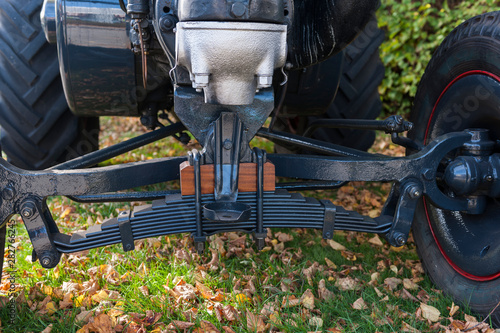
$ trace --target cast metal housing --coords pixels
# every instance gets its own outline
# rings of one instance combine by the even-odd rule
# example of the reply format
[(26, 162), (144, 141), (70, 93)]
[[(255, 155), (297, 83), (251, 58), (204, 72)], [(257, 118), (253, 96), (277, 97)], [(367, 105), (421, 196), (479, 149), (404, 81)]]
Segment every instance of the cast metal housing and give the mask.
[(274, 69), (284, 66), (286, 59), (286, 36), (287, 26), (279, 24), (240, 22), (228, 22), (192, 21), (177, 23), (176, 42), (176, 65), (184, 66), (189, 70), (193, 88), (204, 91), (205, 103), (229, 105), (247, 105), (253, 102), (256, 90), (271, 87)]

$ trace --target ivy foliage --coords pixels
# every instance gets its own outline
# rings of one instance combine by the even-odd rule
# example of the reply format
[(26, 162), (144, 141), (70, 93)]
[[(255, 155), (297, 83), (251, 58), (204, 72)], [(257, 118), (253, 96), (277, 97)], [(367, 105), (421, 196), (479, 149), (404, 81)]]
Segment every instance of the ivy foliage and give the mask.
[(386, 38), (380, 49), (380, 55), (385, 67), (385, 77), (379, 89), (383, 104), (383, 115), (396, 114), (407, 115), (410, 111), (417, 89), (419, 81), (433, 53), (448, 34), (456, 27), (467, 19), (480, 14), (500, 9), (500, 0), (490, 0), (461, 1), (453, 0), (432, 0), (423, 2), (412, 0), (382, 0), (381, 8), (377, 11), (379, 26), (386, 31)]

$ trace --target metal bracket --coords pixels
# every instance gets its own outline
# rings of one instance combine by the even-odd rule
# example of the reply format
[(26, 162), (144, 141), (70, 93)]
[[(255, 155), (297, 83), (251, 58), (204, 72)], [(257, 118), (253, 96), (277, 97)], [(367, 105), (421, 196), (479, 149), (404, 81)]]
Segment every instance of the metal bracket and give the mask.
[(243, 125), (236, 114), (229, 112), (222, 112), (220, 117), (214, 123), (214, 127), (212, 145), (214, 150), (214, 169), (215, 185), (214, 190), (215, 202), (208, 204), (203, 207), (204, 217), (209, 220), (219, 222), (235, 222), (246, 221), (250, 218), (251, 212), (251, 207), (247, 205), (236, 202), (238, 194), (239, 165), (242, 154), (242, 151), (247, 149), (247, 142), (243, 140)]
[(258, 148), (254, 148), (254, 157), (256, 161), (257, 165), (257, 208), (256, 231), (254, 237), (258, 250), (262, 250), (265, 245), (265, 238), (268, 234), (264, 228), (263, 207), (263, 201), (264, 193), (263, 195), (264, 177), (264, 164), (266, 160), (266, 152)]
[(214, 161), (215, 183), (214, 193), (216, 201), (236, 201), (238, 190), (239, 167), (241, 146), (243, 131), (243, 124), (234, 113), (223, 112), (220, 117), (215, 123), (214, 139)]
[(189, 153), (189, 161), (194, 167), (195, 194), (195, 209), (196, 227), (196, 231), (194, 235), (194, 240), (196, 251), (200, 254), (204, 252), (206, 239), (206, 236), (203, 235), (202, 216), (201, 187), (201, 153), (195, 149)]
[(53, 268), (59, 263), (61, 254), (56, 248), (54, 244), (53, 235), (60, 232), (59, 231), (44, 201), (40, 198), (28, 198), (22, 202), (20, 210), (22, 218), (27, 230), (33, 246), (33, 249), (42, 267), (47, 268)]
[(118, 219), (118, 223), (123, 249), (125, 252), (134, 250), (135, 248), (134, 240), (131, 225), (130, 217), (131, 211), (124, 211), (119, 214)]
[(324, 216), (323, 233), (323, 238), (326, 239), (332, 239), (335, 228), (336, 207), (331, 201), (327, 200), (320, 200), (321, 204), (324, 206), (325, 210)]
[(411, 179), (402, 183), (400, 187), (400, 196), (395, 211), (391, 230), (387, 233), (386, 238), (390, 244), (396, 247), (403, 246), (407, 241), (411, 227), (417, 203), (420, 197), (422, 196), (423, 188), (422, 184), (417, 179)]

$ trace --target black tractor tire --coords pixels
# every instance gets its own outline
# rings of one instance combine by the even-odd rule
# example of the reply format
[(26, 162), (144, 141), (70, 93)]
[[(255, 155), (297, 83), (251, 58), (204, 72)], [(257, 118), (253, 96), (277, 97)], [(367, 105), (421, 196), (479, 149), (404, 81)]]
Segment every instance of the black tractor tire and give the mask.
[[(493, 12), (474, 17), (459, 25), (443, 42), (436, 51), (427, 67), (419, 85), (410, 119), (415, 125), (414, 129), (409, 133), (409, 137), (423, 144), (427, 144), (440, 135), (469, 128), (485, 128), (490, 130), (490, 139), (500, 140), (500, 46), (500, 12)], [(417, 208), (413, 224), (413, 235), (421, 261), (431, 280), (446, 293), (485, 318), (500, 302), (500, 268), (497, 260), (500, 250), (498, 217), (500, 213), (500, 203), (492, 198), (488, 198), (485, 212), (479, 215), (468, 214), (443, 210), (432, 205), (424, 198)], [(500, 306), (488, 318), (496, 327), (500, 327)], [(443, 183), (443, 191), (447, 192), (446, 185)]]
[(0, 1), (0, 119), (1, 133), (0, 140), (1, 148), (6, 154), (10, 163), (25, 169), (43, 169), (98, 149), (99, 118), (75, 117), (68, 107), (61, 82), (56, 46), (47, 43), (40, 21), (40, 12), (44, 0), (19, 1), (15, 0)]
[[(378, 87), (384, 78), (385, 70), (379, 55), (379, 48), (384, 39), (384, 32), (378, 28), (376, 20), (372, 20), (364, 29), (362, 33), (344, 50), (344, 61), (338, 90), (334, 100), (325, 115), (328, 119), (375, 119), (380, 115), (382, 108)], [(320, 128), (313, 133), (312, 138), (362, 150), (366, 150), (372, 146), (375, 139), (375, 131), (344, 129), (334, 129)], [(308, 121), (318, 119), (309, 116)]]
[[(283, 116), (276, 129), (299, 134), (303, 133), (311, 121), (321, 118), (334, 119), (375, 119), (380, 115), (382, 108), (378, 87), (384, 77), (385, 70), (379, 55), (379, 48), (384, 39), (384, 32), (378, 28), (376, 17), (374, 17), (363, 30), (358, 37), (337, 55), (323, 62), (300, 71), (290, 73), (298, 77), (292, 77), (291, 81), (295, 83), (293, 87), (288, 89), (285, 101)], [(362, 150), (366, 150), (372, 146), (375, 138), (375, 131), (327, 128), (319, 128), (312, 133), (312, 138), (340, 145)], [(327, 99), (325, 94), (330, 94), (330, 104), (320, 112), (314, 107), (318, 100), (323, 101)], [(289, 108), (303, 108), (303, 114), (295, 118), (290, 117)], [(288, 151), (296, 151), (291, 147), (287, 147)], [(302, 105), (301, 100), (307, 101)], [(286, 152), (280, 148), (276, 150)]]

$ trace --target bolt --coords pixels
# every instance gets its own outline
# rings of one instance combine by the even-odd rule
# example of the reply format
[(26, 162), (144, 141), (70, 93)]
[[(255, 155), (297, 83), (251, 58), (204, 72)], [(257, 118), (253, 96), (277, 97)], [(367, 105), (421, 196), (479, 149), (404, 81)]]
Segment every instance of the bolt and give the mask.
[(431, 169), (424, 169), (422, 173), (422, 175), (424, 178), (424, 179), (429, 181), (433, 180), (434, 176), (434, 175)]
[(403, 246), (406, 242), (407, 237), (403, 234), (399, 232), (397, 232), (394, 236), (394, 241), (397, 246), (398, 247)]
[(328, 239), (332, 238), (331, 237), (331, 233), (330, 232), (326, 232), (325, 234), (325, 238)]
[(23, 218), (24, 217), (28, 218), (30, 217), (34, 214), (33, 213), (32, 209), (28, 208), (24, 208), (22, 211)]
[(227, 139), (226, 139), (223, 144), (224, 149), (228, 150), (232, 149), (233, 145), (231, 140)]
[(130, 251), (132, 249), (132, 245), (130, 244), (126, 244), (125, 249), (126, 247), (126, 250)]
[(236, 17), (242, 17), (246, 12), (246, 7), (243, 3), (239, 2), (235, 2), (231, 7), (231, 14)]
[(488, 175), (485, 177), (486, 181), (490, 182), (493, 181), (493, 176), (492, 175)]
[(7, 200), (11, 200), (14, 199), (16, 193), (12, 185), (8, 185), (7, 187), (2, 190), (2, 195), (3, 199)]
[(50, 266), (51, 262), (51, 259), (47, 257), (45, 257), (41, 259), (42, 266), (45, 267)]
[(161, 17), (159, 23), (160, 23), (160, 27), (163, 32), (168, 32), (172, 30), (175, 26), (176, 25), (176, 21), (174, 17), (171, 15), (165, 15)]
[(419, 186), (415, 184), (412, 184), (407, 187), (407, 188), (408, 193), (410, 197), (410, 198), (415, 199), (419, 198), (421, 196), (421, 192)]
[(29, 218), (33, 216), (34, 214), (35, 205), (33, 202), (29, 201), (22, 206), (21, 211), (21, 215), (26, 218)]

